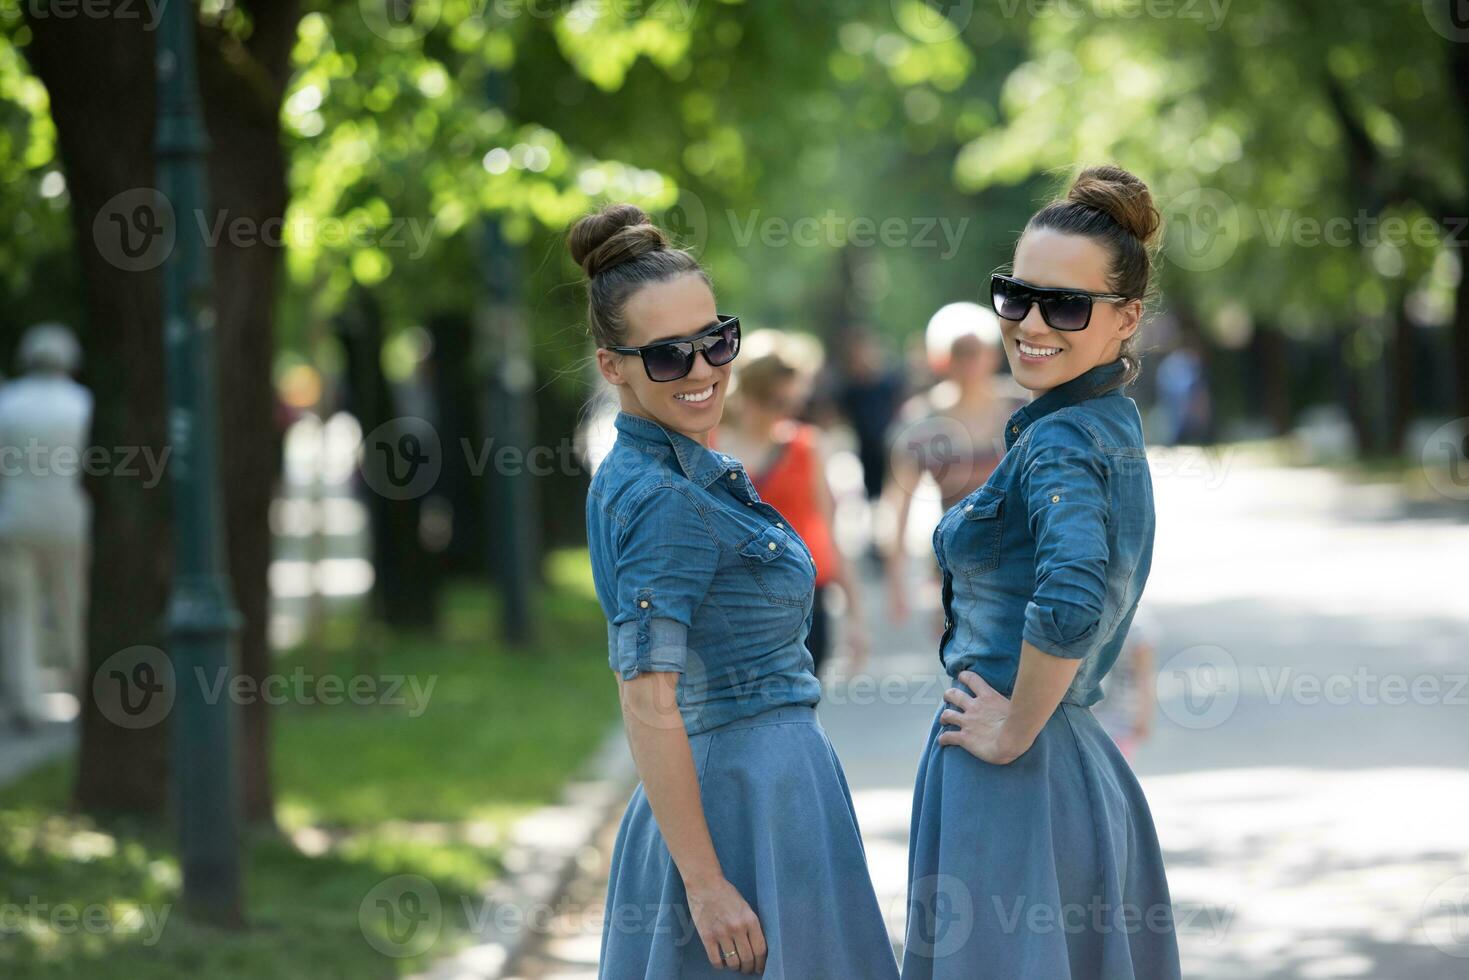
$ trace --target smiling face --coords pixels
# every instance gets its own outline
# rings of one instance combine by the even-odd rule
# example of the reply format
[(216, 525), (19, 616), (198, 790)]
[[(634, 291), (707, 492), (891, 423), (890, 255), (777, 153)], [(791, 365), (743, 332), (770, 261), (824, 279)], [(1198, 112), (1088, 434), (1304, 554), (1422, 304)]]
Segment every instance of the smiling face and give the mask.
[[(1122, 342), (1137, 330), (1143, 306), (1137, 299), (1122, 303), (1098, 300), (1093, 305), (1089, 326), (1079, 331), (1057, 331), (1045, 323), (1037, 302), (1022, 321), (1001, 320), (1006, 352), (1016, 382), (1038, 394), (1070, 381), (1096, 366), (1118, 359)], [(1111, 257), (1105, 248), (1087, 236), (1062, 233), (1045, 227), (1027, 230), (1017, 244), (1012, 277), (1035, 287), (1068, 287), (1094, 292), (1112, 292), (1106, 277)]]
[[(597, 354), (599, 369), (608, 382), (618, 387), (622, 411), (650, 419), (707, 445), (709, 432), (719, 423), (732, 365), (711, 366), (703, 352), (697, 353), (688, 376), (672, 382), (654, 382), (648, 377), (640, 356), (619, 354), (599, 347)], [(643, 286), (629, 297), (622, 311), (627, 333), (619, 346), (640, 347), (665, 339), (686, 337), (702, 330), (717, 319), (713, 292), (700, 276), (689, 274)]]

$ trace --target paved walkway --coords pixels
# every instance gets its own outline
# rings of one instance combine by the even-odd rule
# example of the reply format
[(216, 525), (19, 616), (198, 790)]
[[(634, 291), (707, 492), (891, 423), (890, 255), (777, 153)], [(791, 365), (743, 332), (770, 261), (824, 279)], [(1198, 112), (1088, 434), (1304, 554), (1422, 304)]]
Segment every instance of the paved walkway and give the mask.
[[(1390, 489), (1350, 486), (1327, 472), (1254, 468), (1225, 457), (1165, 453), (1154, 460), (1160, 532), (1147, 599), (1162, 628), (1158, 665), (1160, 708), (1154, 735), (1135, 760), (1165, 846), (1187, 977), (1213, 980), (1348, 977), (1426, 980), (1469, 975), (1469, 648), (1469, 602), (1463, 601), (1462, 568), (1469, 551), (1469, 513), (1406, 513)], [(901, 940), (904, 918), (907, 825), (916, 757), (937, 704), (932, 600), (901, 627), (887, 621), (881, 590), (870, 576), (864, 605), (877, 632), (867, 678), (830, 683), (820, 715), (841, 755), (853, 788), (875, 883), (895, 942)], [(587, 980), (595, 975), (610, 828), (540, 943), (511, 972), (524, 980)]]

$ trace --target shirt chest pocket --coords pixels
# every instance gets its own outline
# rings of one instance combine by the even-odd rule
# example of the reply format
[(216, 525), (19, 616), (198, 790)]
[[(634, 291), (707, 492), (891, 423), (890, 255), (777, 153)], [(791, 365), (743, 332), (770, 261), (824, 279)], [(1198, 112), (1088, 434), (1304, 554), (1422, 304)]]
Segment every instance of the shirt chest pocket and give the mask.
[(950, 529), (951, 540), (946, 543), (946, 557), (951, 568), (958, 573), (969, 576), (982, 575), (998, 567), (1000, 562), (1004, 490), (986, 484), (958, 505), (959, 512)]
[(776, 523), (759, 529), (740, 540), (736, 547), (742, 562), (767, 600), (785, 605), (803, 606), (810, 597), (814, 582), (814, 571), (803, 543), (784, 524)]

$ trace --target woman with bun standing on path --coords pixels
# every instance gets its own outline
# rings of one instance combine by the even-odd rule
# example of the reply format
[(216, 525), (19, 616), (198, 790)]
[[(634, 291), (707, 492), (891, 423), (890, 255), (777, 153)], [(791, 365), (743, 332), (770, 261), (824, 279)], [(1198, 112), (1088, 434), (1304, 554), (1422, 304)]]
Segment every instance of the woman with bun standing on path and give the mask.
[(948, 511), (933, 534), (942, 574), (945, 621), (939, 656), (954, 684), (932, 726), (916, 782), (909, 850), (909, 911), (904, 980), (1066, 980), (1171, 980), (1181, 973), (1161, 851), (1144, 796), (1125, 759), (1088, 709), (1122, 646), (1150, 568), (1154, 527), (1152, 490), (1138, 410), (1122, 390), (1139, 372), (1133, 347), (1150, 281), (1150, 249), (1161, 222), (1145, 184), (1119, 167), (1097, 167), (1082, 171), (1065, 197), (1032, 216), (1016, 247), (1012, 274), (994, 276), (991, 289), (1015, 380), (1035, 395), (1006, 425), (1006, 454), (987, 482)]
[(791, 980), (864, 978), (897, 980), (896, 965), (867, 869), (859, 831), (843, 771), (814, 712), (821, 693), (804, 640), (810, 622), (814, 577), (811, 553), (777, 510), (760, 500), (745, 469), (734, 457), (708, 449), (709, 433), (718, 424), (740, 333), (738, 318), (717, 313), (709, 278), (690, 255), (671, 247), (641, 209), (615, 204), (578, 222), (569, 234), (569, 249), (588, 277), (589, 321), (601, 374), (618, 392), (617, 442), (592, 479), (587, 498), (588, 539), (596, 589), (609, 624), (609, 663), (617, 674), (624, 721), (641, 781), (623, 819), (612, 856), (599, 974), (607, 980), (695, 978), (728, 971)]

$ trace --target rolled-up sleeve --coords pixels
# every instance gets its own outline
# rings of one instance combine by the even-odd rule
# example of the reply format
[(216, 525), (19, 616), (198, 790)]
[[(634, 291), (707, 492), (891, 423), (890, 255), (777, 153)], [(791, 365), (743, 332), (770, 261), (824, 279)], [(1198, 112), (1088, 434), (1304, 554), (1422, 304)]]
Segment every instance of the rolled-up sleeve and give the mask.
[(688, 656), (688, 636), (695, 612), (703, 602), (719, 563), (719, 550), (694, 502), (678, 487), (657, 487), (649, 491), (632, 507), (619, 542), (616, 564), (617, 610), (609, 622), (609, 661), (624, 680), (630, 680), (645, 672), (684, 672)]
[(1109, 551), (1107, 533), (1109, 510), (1108, 463), (1092, 434), (1074, 420), (1054, 416), (1036, 423), (1022, 475), (1022, 487), (1030, 529), (1036, 544), (1036, 587), (1025, 611), (1023, 639), (1047, 654), (1072, 659), (1084, 657), (1090, 650), (1104, 608)]

